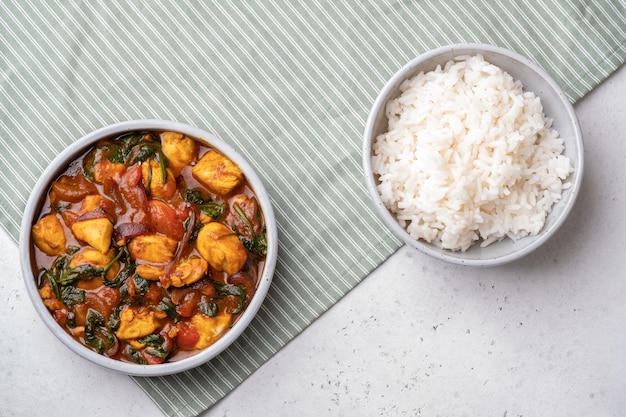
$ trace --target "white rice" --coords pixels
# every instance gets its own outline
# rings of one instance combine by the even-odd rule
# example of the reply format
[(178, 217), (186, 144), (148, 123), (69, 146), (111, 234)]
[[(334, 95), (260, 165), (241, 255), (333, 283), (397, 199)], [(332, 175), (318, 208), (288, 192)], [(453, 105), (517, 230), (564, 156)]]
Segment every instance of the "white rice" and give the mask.
[(372, 165), (374, 174), (379, 177), (378, 189), (383, 202), (412, 237), (434, 243), (442, 248), (464, 251), (480, 239), (482, 247), (506, 237), (514, 240), (540, 232), (554, 203), (560, 200), (562, 193), (571, 184), (564, 182), (573, 170), (569, 158), (563, 155), (563, 141), (543, 112), (541, 101), (534, 93), (523, 90), (522, 84), (500, 68), (485, 61), (481, 55), (460, 58), (430, 72), (422, 73), (402, 83), (400, 96), (387, 104), (388, 131), (374, 139)]

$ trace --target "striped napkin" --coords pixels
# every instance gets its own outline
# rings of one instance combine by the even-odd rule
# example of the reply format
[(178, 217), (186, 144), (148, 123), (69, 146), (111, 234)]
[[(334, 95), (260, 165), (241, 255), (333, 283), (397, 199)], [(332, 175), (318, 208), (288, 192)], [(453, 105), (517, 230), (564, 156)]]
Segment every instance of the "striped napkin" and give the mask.
[(509, 48), (534, 59), (556, 79), (574, 103), (626, 60), (626, 4), (622, 1), (478, 1), (272, 1), (170, 1), (150, 2), (115, 0), (105, 2), (31, 1), (8, 0), (0, 3), (0, 208), (2, 227), (16, 240), (23, 209), (33, 184), (54, 155), (75, 139), (99, 127), (125, 119), (160, 118), (182, 121), (211, 131), (228, 142), (256, 166), (272, 198), (279, 223), (280, 255), (273, 285), (257, 318), (231, 348), (205, 366), (176, 376), (134, 379), (167, 416), (196, 416), (219, 400), (340, 298), (399, 247), (401, 243), (386, 230), (370, 206), (361, 176), (361, 140), (367, 114), (378, 92), (392, 74), (413, 57), (435, 47), (459, 42), (482, 42)]

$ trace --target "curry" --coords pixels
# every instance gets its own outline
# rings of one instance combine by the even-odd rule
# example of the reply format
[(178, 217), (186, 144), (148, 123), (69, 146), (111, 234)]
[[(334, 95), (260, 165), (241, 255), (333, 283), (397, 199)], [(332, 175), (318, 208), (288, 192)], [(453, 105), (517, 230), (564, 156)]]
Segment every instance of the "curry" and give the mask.
[(53, 317), (74, 339), (101, 354), (119, 360), (144, 364), (158, 364), (183, 358), (210, 346), (225, 333), (250, 302), (267, 255), (267, 245), (264, 219), (256, 196), (237, 165), (220, 152), (191, 137), (175, 132), (146, 131), (129, 133), (100, 141), (72, 163), (50, 186), (42, 210), (32, 228), (39, 293)]

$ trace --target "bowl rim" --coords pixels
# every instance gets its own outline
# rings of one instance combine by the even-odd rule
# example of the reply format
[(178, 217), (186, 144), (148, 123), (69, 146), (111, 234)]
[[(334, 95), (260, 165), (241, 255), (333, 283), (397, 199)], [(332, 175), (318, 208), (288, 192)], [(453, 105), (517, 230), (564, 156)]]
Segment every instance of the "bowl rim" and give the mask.
[[(377, 212), (391, 232), (406, 244), (432, 257), (451, 264), (478, 267), (487, 267), (503, 265), (524, 257), (545, 243), (565, 221), (574, 206), (580, 191), (584, 169), (584, 146), (581, 128), (572, 104), (558, 84), (546, 70), (527, 57), (515, 51), (503, 47), (482, 43), (458, 43), (443, 46), (427, 51), (413, 58), (394, 73), (377, 95), (369, 112), (363, 135), (362, 156), (362, 164), (366, 187)], [(423, 241), (411, 238), (386, 208), (377, 190), (376, 180), (372, 170), (371, 160), (374, 129), (379, 112), (383, 111), (391, 93), (402, 80), (419, 73), (410, 74), (411, 70), (426, 61), (450, 54), (456, 56), (489, 53), (509, 58), (527, 67), (544, 81), (555, 95), (573, 128), (572, 142), (576, 144), (575, 150), (577, 161), (569, 180), (572, 185), (568, 190), (571, 196), (565, 208), (547, 229), (543, 229), (534, 241), (520, 250), (500, 256), (478, 259), (467, 259), (451, 255), (453, 251), (443, 249), (436, 250), (428, 246)]]
[[(111, 124), (88, 133), (68, 146), (53, 159), (39, 177), (31, 192), (24, 211), (18, 241), (21, 269), (27, 292), (36, 311), (46, 326), (64, 345), (83, 358), (110, 370), (133, 376), (163, 376), (183, 372), (199, 366), (211, 360), (234, 342), (248, 326), (262, 305), (272, 282), (278, 255), (278, 234), (275, 216), (270, 198), (260, 178), (249, 162), (230, 145), (220, 138), (209, 132), (194, 126), (176, 121), (160, 119), (136, 119)], [(36, 277), (32, 269), (30, 248), (32, 240), (30, 230), (41, 207), (41, 195), (47, 192), (49, 185), (65, 168), (72, 161), (100, 139), (136, 130), (159, 130), (180, 132), (199, 140), (223, 153), (240, 167), (254, 191), (261, 206), (266, 223), (268, 250), (262, 274), (259, 278), (254, 296), (245, 310), (223, 336), (213, 344), (194, 355), (177, 361), (154, 365), (141, 365), (113, 359), (97, 353), (73, 339), (54, 319), (45, 306), (39, 294), (36, 283)]]

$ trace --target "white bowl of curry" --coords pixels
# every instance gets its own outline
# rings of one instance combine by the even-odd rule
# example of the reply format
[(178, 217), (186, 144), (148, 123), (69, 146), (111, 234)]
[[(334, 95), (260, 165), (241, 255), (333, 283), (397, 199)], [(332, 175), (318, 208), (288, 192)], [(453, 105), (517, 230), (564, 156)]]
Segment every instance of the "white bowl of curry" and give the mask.
[(37, 312), (49, 329), (70, 349), (84, 358), (112, 370), (135, 376), (154, 376), (178, 373), (198, 366), (212, 359), (235, 341), (250, 323), (261, 306), (271, 283), (277, 257), (277, 228), (270, 199), (260, 178), (250, 164), (227, 143), (210, 133), (182, 123), (163, 120), (136, 120), (110, 125), (88, 134), (72, 144), (53, 160), (37, 182), (26, 206), (20, 236), (21, 264), (27, 290)]

